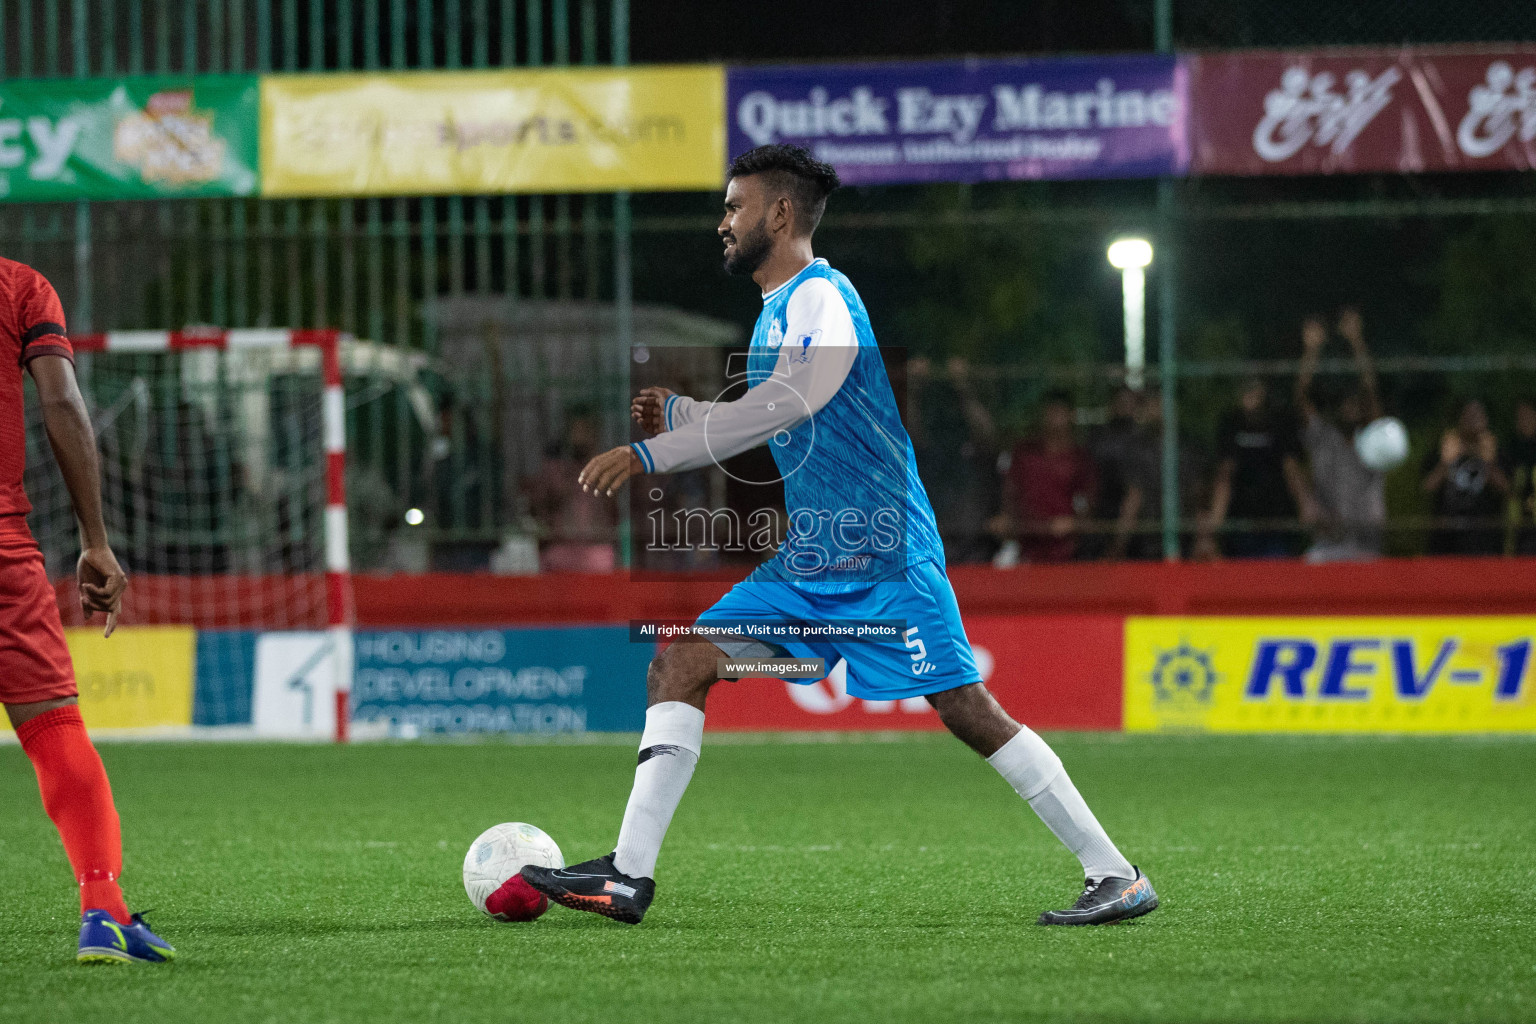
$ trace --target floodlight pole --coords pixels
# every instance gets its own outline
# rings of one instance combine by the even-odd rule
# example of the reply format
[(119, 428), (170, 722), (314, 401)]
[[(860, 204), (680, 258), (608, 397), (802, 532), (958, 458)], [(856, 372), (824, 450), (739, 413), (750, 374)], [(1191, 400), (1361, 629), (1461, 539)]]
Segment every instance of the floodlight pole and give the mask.
[(1107, 257), (1111, 265), (1121, 272), (1124, 316), (1125, 384), (1135, 391), (1141, 391), (1144, 385), (1145, 369), (1145, 269), (1153, 260), (1153, 248), (1145, 238), (1120, 238), (1108, 247)]
[(1125, 383), (1131, 389), (1140, 392), (1144, 386), (1145, 362), (1145, 272), (1143, 268), (1132, 266), (1121, 269), (1124, 315)]

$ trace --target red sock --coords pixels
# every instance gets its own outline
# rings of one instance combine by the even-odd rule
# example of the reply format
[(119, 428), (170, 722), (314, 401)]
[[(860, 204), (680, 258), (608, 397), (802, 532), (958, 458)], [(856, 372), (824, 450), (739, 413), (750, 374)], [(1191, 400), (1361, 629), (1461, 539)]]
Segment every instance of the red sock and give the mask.
[(122, 863), (120, 825), (104, 766), (85, 729), (77, 705), (68, 705), (51, 710), (24, 723), (16, 731), (24, 750), (35, 768), (45, 810), (58, 830), (80, 887), (81, 911), (103, 909), (124, 925), (131, 922), (118, 882)]

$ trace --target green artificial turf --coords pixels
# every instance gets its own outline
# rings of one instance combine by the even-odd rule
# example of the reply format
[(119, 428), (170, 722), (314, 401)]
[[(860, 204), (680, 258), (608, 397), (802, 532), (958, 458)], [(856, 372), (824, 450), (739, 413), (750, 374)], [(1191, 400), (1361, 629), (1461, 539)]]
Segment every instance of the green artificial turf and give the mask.
[(1151, 917), (1114, 929), (1043, 929), (1032, 923), (1039, 910), (1072, 902), (1080, 881), (1076, 864), (987, 765), (946, 737), (847, 743), (710, 743), (662, 853), (658, 903), (636, 929), (556, 907), (532, 925), (496, 925), (471, 908), (460, 885), (461, 857), (474, 835), (499, 820), (528, 820), (551, 832), (572, 862), (610, 850), (632, 776), (632, 745), (360, 745), (349, 748), (214, 744), (102, 746), (124, 820), (129, 898), (182, 953), (174, 965), (84, 969), (72, 962), (77, 907), (68, 868), (20, 749), (0, 747), (0, 981), (0, 1019), (24, 1021), (671, 1021), (1207, 1020), (1530, 1020), (1536, 1017), (1536, 746), (1527, 740), (1051, 737), (1080, 787), (1125, 851), (1148, 871), (1164, 903)]

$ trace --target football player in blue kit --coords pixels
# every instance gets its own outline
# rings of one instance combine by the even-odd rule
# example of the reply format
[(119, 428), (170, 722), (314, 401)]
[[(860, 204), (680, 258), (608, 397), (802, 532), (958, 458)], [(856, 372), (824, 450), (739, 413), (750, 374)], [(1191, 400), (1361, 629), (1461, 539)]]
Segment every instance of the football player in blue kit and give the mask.
[[(1087, 881), (1074, 906), (1040, 914), (1040, 924), (1103, 924), (1137, 917), (1156, 908), (1158, 900), (1147, 878), (1123, 856), (1100, 825), (1047, 743), (1004, 711), (982, 682), (946, 572), (937, 528), (864, 306), (848, 279), (812, 253), (812, 236), (838, 180), (835, 170), (798, 146), (771, 145), (747, 152), (732, 162), (720, 228), (726, 270), (753, 278), (763, 292), (763, 307), (748, 350), (745, 393), (731, 401), (706, 402), (650, 387), (635, 398), (631, 412), (652, 438), (598, 455), (581, 470), (580, 483), (589, 492), (612, 496), (630, 477), (698, 469), (767, 443), (783, 478), (789, 525), (781, 549), (699, 618), (709, 636), (689, 635), (656, 656), (647, 673), (648, 708), (633, 787), (615, 849), (608, 855), (563, 869), (524, 867), (522, 878), (556, 902), (632, 924), (640, 922), (655, 894), (654, 870), (662, 841), (700, 755), (708, 691), (717, 681), (718, 659), (786, 656), (840, 662), (849, 694), (874, 701), (925, 697), (951, 732), (989, 761), (1080, 861)], [(791, 640), (771, 623), (847, 623), (900, 622), (901, 636), (881, 642), (839, 637)]]

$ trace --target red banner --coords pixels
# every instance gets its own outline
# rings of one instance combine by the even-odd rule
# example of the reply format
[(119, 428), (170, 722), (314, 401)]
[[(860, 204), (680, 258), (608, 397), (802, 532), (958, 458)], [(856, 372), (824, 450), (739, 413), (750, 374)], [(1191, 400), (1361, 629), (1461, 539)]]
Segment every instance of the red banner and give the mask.
[(1325, 52), (1255, 52), (1190, 56), (1191, 173), (1210, 175), (1307, 174), (1531, 169), (1536, 163), (1536, 46), (1443, 50), (1344, 50)]
[[(1123, 693), (1123, 616), (1003, 616), (967, 616), (964, 624), (988, 688), (1014, 717), (1037, 729), (1120, 730)], [(849, 696), (844, 689), (828, 679), (806, 686), (766, 678), (721, 682), (710, 693), (706, 726), (712, 730), (748, 731), (765, 730), (937, 730), (943, 727), (924, 698), (896, 701), (864, 701)]]

